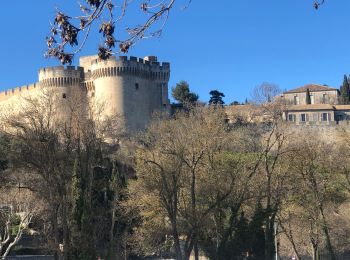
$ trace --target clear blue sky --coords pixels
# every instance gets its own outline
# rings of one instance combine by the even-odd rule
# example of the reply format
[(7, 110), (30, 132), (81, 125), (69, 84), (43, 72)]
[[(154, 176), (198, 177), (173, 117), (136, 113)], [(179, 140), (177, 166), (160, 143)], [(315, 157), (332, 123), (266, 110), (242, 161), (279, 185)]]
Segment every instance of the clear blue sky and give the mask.
[[(342, 82), (343, 74), (350, 74), (350, 36), (349, 32), (350, 18), (350, 0), (326, 0), (326, 4), (316, 12), (312, 6), (312, 0), (228, 0), (224, 1), (202, 0), (194, 0), (186, 11), (180, 10), (184, 0), (178, 0), (179, 4), (172, 13), (161, 38), (145, 40), (136, 45), (128, 55), (136, 56), (157, 55), (160, 61), (170, 61), (172, 70), (170, 87), (180, 80), (188, 81), (192, 90), (199, 94), (201, 100), (208, 101), (210, 89), (218, 89), (226, 95), (225, 102), (229, 103), (235, 100), (244, 101), (245, 97), (249, 98), (253, 88), (263, 82), (272, 82), (284, 89), (289, 89), (309, 83), (327, 84), (337, 88)], [(77, 10), (77, 0), (17, 0), (15, 1), (1, 1), (0, 32), (0, 48), (1, 52), (0, 71), (0, 90), (36, 82), (38, 68), (46, 66), (57, 65), (57, 61), (44, 59), (43, 55), (45, 48), (45, 37), (49, 29), (49, 22), (54, 15), (56, 5), (68, 11)], [(101, 37), (93, 34), (81, 55), (94, 54)]]

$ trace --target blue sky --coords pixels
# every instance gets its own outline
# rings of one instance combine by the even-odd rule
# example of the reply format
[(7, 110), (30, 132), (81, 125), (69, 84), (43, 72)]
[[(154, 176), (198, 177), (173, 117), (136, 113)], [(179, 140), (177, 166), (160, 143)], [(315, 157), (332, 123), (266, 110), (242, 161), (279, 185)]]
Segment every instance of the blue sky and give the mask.
[[(350, 74), (350, 47), (349, 20), (350, 0), (326, 0), (326, 4), (317, 11), (313, 9), (312, 0), (210, 0), (193, 0), (188, 9), (182, 10), (185, 0), (178, 0), (178, 4), (173, 11), (161, 38), (144, 40), (131, 49), (128, 55), (136, 56), (157, 55), (159, 60), (171, 62), (171, 77), (169, 88), (181, 80), (189, 81), (191, 90), (199, 94), (201, 100), (208, 101), (210, 89), (218, 89), (225, 94), (225, 102), (229, 103), (235, 100), (242, 101), (247, 97), (249, 98), (253, 88), (263, 82), (275, 83), (282, 89), (289, 89), (309, 83), (327, 84), (337, 88), (342, 82), (343, 74)], [(0, 71), (0, 90), (37, 82), (37, 72), (40, 67), (58, 65), (57, 61), (45, 59), (43, 55), (45, 48), (45, 37), (49, 30), (49, 22), (55, 14), (55, 5), (70, 13), (78, 9), (77, 1), (70, 0), (1, 1), (2, 13), (0, 17), (0, 48), (1, 52)], [(92, 34), (81, 55), (94, 54), (101, 39), (98, 34)], [(132, 22), (139, 19), (131, 13), (128, 19)], [(79, 65), (76, 57), (74, 64)]]

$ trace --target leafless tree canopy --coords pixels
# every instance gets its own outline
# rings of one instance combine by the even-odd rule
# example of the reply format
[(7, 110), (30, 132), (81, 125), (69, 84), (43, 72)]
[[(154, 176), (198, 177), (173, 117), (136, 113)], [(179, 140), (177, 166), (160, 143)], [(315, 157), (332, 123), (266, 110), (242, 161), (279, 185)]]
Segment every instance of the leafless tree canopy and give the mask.
[(320, 7), (319, 6), (324, 4), (325, 2), (325, 0), (314, 0), (314, 7), (316, 10)]
[[(70, 64), (74, 55), (82, 49), (95, 23), (99, 26), (99, 33), (103, 36), (104, 44), (98, 47), (98, 54), (101, 59), (108, 59), (113, 53), (113, 49), (117, 44), (118, 52), (125, 53), (138, 41), (145, 38), (159, 36), (168, 18), (170, 11), (174, 7), (175, 0), (143, 0), (139, 1), (125, 0), (86, 0), (86, 4), (79, 4), (80, 11), (78, 16), (71, 16), (58, 9), (51, 25), (51, 30), (50, 34), (46, 39), (48, 50), (47, 48), (46, 57), (54, 57), (60, 60), (62, 64)], [(133, 4), (139, 4), (139, 12), (144, 14), (142, 23), (132, 27), (127, 27), (123, 33), (120, 28), (127, 12), (138, 14), (135, 10), (131, 9)], [(118, 38), (116, 38), (115, 34), (118, 34)]]
[(277, 84), (270, 83), (265, 82), (255, 87), (252, 94), (252, 98), (254, 102), (255, 103), (259, 104), (263, 104), (272, 102), (279, 93), (281, 93), (281, 91)]
[[(46, 38), (47, 50), (44, 56), (57, 58), (63, 64), (70, 64), (74, 55), (80, 51), (83, 47), (88, 38), (94, 24), (99, 25), (99, 32), (103, 36), (104, 43), (98, 47), (98, 54), (100, 59), (108, 59), (113, 53), (113, 49), (117, 46), (117, 53), (127, 53), (132, 46), (139, 40), (147, 38), (160, 36), (175, 2), (179, 2), (183, 1), (183, 5), (187, 6), (193, 0), (86, 0), (84, 4), (80, 3), (78, 7), (80, 10), (77, 16), (70, 15), (58, 9), (54, 18), (51, 24), (51, 29), (49, 34)], [(120, 29), (124, 20), (126, 13), (135, 13), (137, 16), (137, 12), (129, 7), (135, 4), (139, 4), (139, 12), (144, 14), (141, 24), (134, 26), (127, 26), (124, 32)], [(313, 0), (314, 9), (318, 9), (320, 5), (324, 4), (325, 0)]]

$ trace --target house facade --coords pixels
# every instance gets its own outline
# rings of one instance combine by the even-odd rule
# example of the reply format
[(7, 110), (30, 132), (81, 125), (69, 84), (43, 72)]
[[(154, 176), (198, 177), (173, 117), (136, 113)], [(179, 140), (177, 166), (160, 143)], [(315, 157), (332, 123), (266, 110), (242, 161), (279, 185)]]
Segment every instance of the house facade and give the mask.
[[(284, 92), (281, 97), (287, 105), (298, 105), (319, 104), (329, 104), (333, 105), (338, 104), (339, 90), (328, 86), (315, 84), (309, 84), (304, 86)], [(307, 101), (307, 97), (309, 94), (309, 104)]]
[(284, 92), (279, 98), (284, 102), (285, 108), (283, 112), (283, 118), (287, 121), (291, 122), (297, 125), (326, 125), (347, 124), (350, 119), (350, 105), (343, 105), (339, 104), (339, 99), (340, 93), (338, 89), (323, 85), (313, 84), (309, 84), (304, 86)]

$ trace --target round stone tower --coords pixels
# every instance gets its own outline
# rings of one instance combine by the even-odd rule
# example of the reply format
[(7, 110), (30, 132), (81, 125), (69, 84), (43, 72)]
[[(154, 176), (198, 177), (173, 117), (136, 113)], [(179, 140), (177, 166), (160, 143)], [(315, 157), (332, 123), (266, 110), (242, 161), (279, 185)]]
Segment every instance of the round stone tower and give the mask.
[(71, 91), (74, 87), (80, 87), (80, 83), (81, 83), (84, 77), (84, 72), (83, 68), (79, 67), (75, 68), (74, 66), (67, 66), (66, 68), (63, 66), (58, 66), (56, 67), (51, 67), (43, 68), (39, 70), (39, 82), (42, 87), (54, 87), (58, 89), (62, 94), (66, 94), (66, 98)]
[[(49, 91), (54, 95), (56, 107), (61, 115), (67, 114), (67, 109), (69, 109), (71, 105), (68, 101), (69, 100), (76, 105), (81, 104), (81, 106), (86, 106), (86, 93), (81, 94), (82, 86), (81, 88), (84, 77), (84, 69), (80, 67), (68, 66), (67, 67), (61, 66), (56, 67), (51, 67), (43, 68), (39, 70), (39, 82), (41, 89)], [(77, 98), (79, 98), (79, 103), (77, 99)]]
[(133, 57), (128, 58), (124, 56), (118, 58), (112, 57), (108, 60), (104, 61), (97, 59), (91, 60), (91, 76), (94, 83), (94, 98), (97, 103), (101, 103), (104, 108), (103, 112), (105, 116), (120, 116), (124, 123), (126, 129), (133, 132), (144, 128), (148, 125), (153, 113), (157, 111), (161, 112), (168, 111), (170, 106), (168, 98), (168, 84), (170, 73), (170, 63), (164, 63), (160, 64), (155, 57), (147, 57), (144, 59)]

